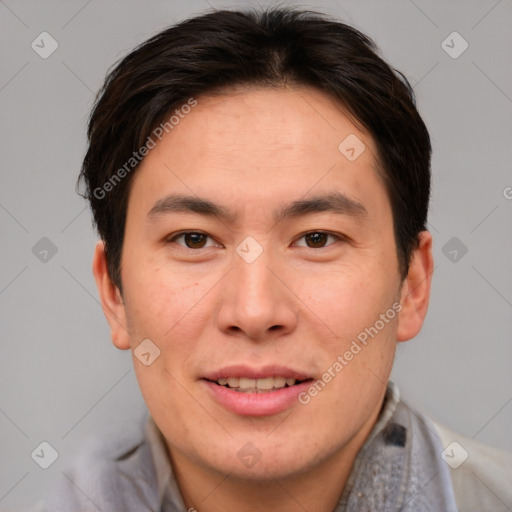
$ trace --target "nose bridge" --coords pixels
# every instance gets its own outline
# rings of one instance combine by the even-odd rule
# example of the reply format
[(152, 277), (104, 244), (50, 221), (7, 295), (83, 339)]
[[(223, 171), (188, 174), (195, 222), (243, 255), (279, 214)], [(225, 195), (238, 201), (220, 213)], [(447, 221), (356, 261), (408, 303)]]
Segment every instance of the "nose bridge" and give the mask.
[(281, 280), (275, 276), (280, 274), (278, 257), (269, 249), (264, 249), (254, 260), (244, 258), (243, 252), (240, 257), (236, 256), (233, 270), (228, 274), (218, 315), (219, 328), (224, 331), (232, 333), (241, 331), (251, 338), (268, 337), (270, 330), (274, 331), (279, 328), (280, 332), (287, 332), (294, 327), (296, 320), (295, 305), (290, 294), (286, 289)]
[(271, 292), (275, 285), (271, 282), (274, 277), (268, 268), (272, 268), (272, 260), (268, 250), (265, 255), (261, 255), (254, 261), (249, 263), (244, 260), (239, 261), (236, 267), (234, 274), (236, 293), (242, 300), (240, 302), (241, 307), (245, 305), (245, 309), (251, 310), (255, 313), (259, 310), (269, 309), (269, 305), (275, 298)]

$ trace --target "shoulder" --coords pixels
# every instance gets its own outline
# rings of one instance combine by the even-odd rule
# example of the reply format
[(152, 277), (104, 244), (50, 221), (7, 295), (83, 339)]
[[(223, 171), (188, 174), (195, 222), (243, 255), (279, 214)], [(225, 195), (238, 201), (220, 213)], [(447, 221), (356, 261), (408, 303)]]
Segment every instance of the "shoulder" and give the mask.
[(431, 419), (441, 441), (443, 448), (441, 456), (450, 468), (450, 474), (457, 505), (459, 512), (506, 511), (512, 509), (512, 453), (499, 450), (478, 442), (453, 431)]
[(34, 510), (45, 512), (100, 510), (106, 512), (123, 510), (127, 512), (134, 511), (153, 510), (156, 494), (151, 483), (155, 480), (151, 451), (146, 436), (148, 418), (146, 413), (140, 421), (123, 427), (87, 441), (73, 459), (73, 463), (61, 471), (54, 489), (48, 495)]

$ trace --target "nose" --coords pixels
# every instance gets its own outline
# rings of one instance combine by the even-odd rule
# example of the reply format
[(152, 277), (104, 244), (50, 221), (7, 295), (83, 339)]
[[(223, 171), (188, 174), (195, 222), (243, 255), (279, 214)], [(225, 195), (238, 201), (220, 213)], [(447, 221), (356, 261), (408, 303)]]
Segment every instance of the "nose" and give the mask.
[(219, 329), (226, 334), (249, 338), (255, 341), (259, 341), (277, 337), (290, 333), (296, 328), (298, 316), (298, 305), (290, 288), (294, 283), (287, 283), (291, 278), (270, 255), (268, 251), (264, 251), (255, 261), (249, 263), (240, 258), (235, 259), (234, 267), (227, 275), (225, 279), (219, 308), (217, 312), (217, 320)]

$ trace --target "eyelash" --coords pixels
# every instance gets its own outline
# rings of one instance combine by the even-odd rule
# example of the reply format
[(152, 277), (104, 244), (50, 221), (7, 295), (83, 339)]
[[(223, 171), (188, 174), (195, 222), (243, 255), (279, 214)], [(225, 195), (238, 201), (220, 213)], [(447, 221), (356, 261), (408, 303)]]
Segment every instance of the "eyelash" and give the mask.
[[(297, 239), (298, 240), (312, 234), (321, 234), (329, 236), (335, 238), (336, 240), (334, 243), (337, 241), (344, 241), (347, 239), (344, 236), (327, 231), (319, 230), (315, 230), (313, 231), (309, 231), (299, 236)], [(171, 243), (176, 243), (175, 240), (188, 234), (196, 234), (203, 235), (213, 240), (211, 236), (206, 233), (199, 231), (185, 231), (172, 235), (166, 239), (166, 242)], [(191, 248), (181, 244), (177, 244), (186, 249), (194, 251), (200, 250), (206, 247), (195, 248)], [(308, 249), (324, 249), (334, 244), (332, 243), (318, 248), (306, 246), (304, 246)]]

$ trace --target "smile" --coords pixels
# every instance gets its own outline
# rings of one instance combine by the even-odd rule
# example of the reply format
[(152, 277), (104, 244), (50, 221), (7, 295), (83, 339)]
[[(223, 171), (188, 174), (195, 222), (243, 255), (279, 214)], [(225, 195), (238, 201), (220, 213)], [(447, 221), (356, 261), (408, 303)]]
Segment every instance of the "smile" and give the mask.
[(299, 394), (307, 389), (315, 379), (303, 372), (279, 365), (268, 365), (258, 368), (250, 367), (246, 365), (232, 365), (204, 375), (200, 380), (206, 393), (215, 404), (232, 413), (242, 416), (262, 416), (278, 414), (297, 404)]
[(295, 378), (291, 378), (268, 376), (270, 377), (258, 378), (258, 379), (242, 377), (237, 377), (219, 378), (216, 382), (218, 385), (223, 386), (238, 392), (245, 393), (261, 393), (272, 392), (287, 387), (292, 387), (299, 381)]

